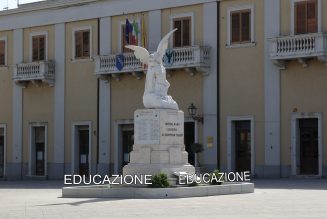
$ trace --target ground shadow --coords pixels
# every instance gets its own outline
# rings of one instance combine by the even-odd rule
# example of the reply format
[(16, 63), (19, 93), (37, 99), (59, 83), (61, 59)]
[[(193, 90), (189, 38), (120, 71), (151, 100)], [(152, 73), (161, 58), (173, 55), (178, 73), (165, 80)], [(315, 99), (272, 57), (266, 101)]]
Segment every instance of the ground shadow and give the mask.
[(327, 179), (323, 178), (317, 179), (298, 179), (289, 178), (285, 179), (256, 179), (251, 181), (255, 184), (255, 188), (260, 189), (287, 189), (291, 190), (293, 189), (314, 190), (327, 190)]

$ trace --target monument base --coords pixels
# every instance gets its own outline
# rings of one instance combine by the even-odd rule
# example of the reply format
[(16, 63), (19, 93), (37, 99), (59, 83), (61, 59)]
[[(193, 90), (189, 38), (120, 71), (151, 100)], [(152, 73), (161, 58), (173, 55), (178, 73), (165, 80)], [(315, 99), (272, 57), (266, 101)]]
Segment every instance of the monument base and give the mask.
[(153, 175), (159, 173), (166, 173), (169, 178), (174, 178), (174, 172), (186, 172), (189, 174), (195, 174), (195, 168), (188, 163), (188, 154), (185, 150), (184, 141), (184, 113), (180, 111), (168, 109), (145, 109), (143, 110), (136, 110), (134, 114), (134, 143), (132, 152), (130, 154), (130, 163), (123, 167), (123, 175)]

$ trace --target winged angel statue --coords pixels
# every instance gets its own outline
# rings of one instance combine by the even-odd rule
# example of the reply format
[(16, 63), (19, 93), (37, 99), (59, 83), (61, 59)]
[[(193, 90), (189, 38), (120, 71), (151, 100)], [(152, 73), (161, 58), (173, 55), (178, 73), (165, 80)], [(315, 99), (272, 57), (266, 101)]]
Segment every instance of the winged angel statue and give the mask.
[(171, 109), (178, 110), (178, 105), (171, 96), (167, 95), (167, 92), (170, 85), (166, 78), (166, 71), (163, 65), (162, 60), (168, 46), (168, 38), (178, 29), (174, 29), (166, 35), (164, 37), (161, 41), (158, 46), (157, 51), (151, 54), (145, 48), (138, 46), (130, 45), (124, 46), (134, 51), (135, 57), (148, 66), (146, 77), (145, 88), (143, 98), (143, 103), (145, 108), (166, 109)]

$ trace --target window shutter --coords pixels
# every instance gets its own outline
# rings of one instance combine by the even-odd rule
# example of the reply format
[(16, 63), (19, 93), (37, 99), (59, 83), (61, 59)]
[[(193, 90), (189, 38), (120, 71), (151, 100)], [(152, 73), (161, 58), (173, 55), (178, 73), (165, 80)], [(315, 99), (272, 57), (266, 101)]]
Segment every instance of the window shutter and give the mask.
[(302, 34), (306, 33), (306, 2), (299, 2), (295, 4), (295, 33), (298, 34)]
[(183, 36), (183, 46), (189, 46), (191, 45), (190, 40), (190, 19), (188, 18), (189, 19), (184, 19), (183, 22), (183, 32), (182, 30)]
[(173, 40), (174, 42), (174, 47), (181, 47), (182, 45), (181, 39), (182, 33), (182, 24), (181, 20), (175, 20), (174, 23), (174, 29), (177, 28), (177, 31), (174, 32), (174, 38), (173, 36), (174, 40)]
[(307, 25), (308, 29), (307, 32), (309, 33), (313, 33), (317, 32), (317, 2), (316, 0), (312, 0), (307, 2)]
[(251, 40), (250, 31), (251, 33), (250, 28), (251, 30), (250, 23), (250, 12), (248, 11), (244, 12), (242, 12), (241, 15), (241, 22), (242, 26), (241, 37), (241, 41), (244, 42), (250, 42)]
[(5, 41), (3, 40), (1, 41), (0, 42), (0, 65), (5, 65), (5, 51), (6, 53), (5, 48)]
[(82, 55), (82, 32), (75, 32), (75, 58), (77, 57), (81, 57)]
[(231, 39), (232, 43), (236, 42), (240, 42), (240, 13), (232, 13), (231, 16)]
[(90, 55), (90, 32), (88, 31), (84, 31), (83, 34), (83, 55), (81, 56), (85, 57), (89, 57)]
[(45, 36), (40, 36), (39, 39), (39, 55), (38, 60), (45, 60)]
[(38, 51), (39, 41), (38, 37), (33, 37), (32, 40), (32, 61), (37, 61), (38, 59)]

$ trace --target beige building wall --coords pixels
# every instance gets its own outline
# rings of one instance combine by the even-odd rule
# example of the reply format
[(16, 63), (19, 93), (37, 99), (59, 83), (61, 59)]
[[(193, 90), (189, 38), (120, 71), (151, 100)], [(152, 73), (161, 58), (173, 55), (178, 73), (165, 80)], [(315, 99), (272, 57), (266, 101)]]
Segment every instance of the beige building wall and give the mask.
[(24, 33), (23, 37), (24, 43), (23, 53), (24, 61), (25, 63), (30, 62), (31, 62), (32, 58), (31, 56), (32, 52), (32, 48), (31, 36), (35, 34), (39, 35), (37, 34), (43, 35), (45, 32), (47, 39), (47, 43), (46, 41), (47, 49), (47, 56), (48, 60), (53, 60), (54, 58), (54, 51), (55, 47), (54, 42), (54, 25), (51, 25), (47, 26), (33, 27), (24, 29)]
[[(327, 80), (327, 68), (320, 62), (315, 60), (310, 62), (309, 67), (303, 69), (302, 65), (294, 61), (289, 64), (286, 70), (281, 71), (281, 124), (281, 136), (282, 144), (281, 159), (282, 165), (291, 165), (291, 118), (293, 111), (297, 111), (297, 113), (323, 113), (322, 129), (323, 139), (323, 144), (327, 146), (326, 129), (326, 122), (325, 115), (327, 115), (327, 103), (323, 100), (326, 92)], [(324, 165), (327, 166), (327, 151), (325, 146), (323, 149), (323, 157)]]
[[(286, 69), (281, 71), (281, 152), (281, 159), (282, 165), (291, 165), (291, 118), (293, 111), (297, 111), (297, 113), (314, 113), (312, 112), (322, 113), (323, 122), (322, 123), (323, 147), (323, 165), (327, 167), (327, 152), (326, 148), (327, 142), (326, 133), (326, 121), (325, 117), (327, 114), (327, 105), (324, 100), (327, 86), (327, 70), (326, 66), (315, 58), (315, 59), (308, 61), (308, 67), (305, 68), (295, 60), (288, 62)], [(291, 0), (284, 1), (281, 1), (281, 35), (290, 35), (291, 31)], [(327, 31), (327, 1), (321, 0), (322, 33), (323, 32)]]
[[(219, 21), (221, 26), (220, 31), (221, 36), (220, 43), (220, 82), (219, 86), (220, 92), (220, 150), (221, 168), (227, 167), (227, 116), (246, 116), (250, 115), (254, 116), (254, 131), (255, 163), (256, 166), (264, 165), (265, 156), (264, 137), (264, 13), (264, 1), (260, 0), (231, 0), (221, 2), (220, 15)], [(227, 46), (227, 13), (228, 8), (243, 5), (254, 5), (254, 36), (255, 44), (246, 46), (234, 47), (234, 48)]]
[(12, 77), (13, 67), (13, 35), (12, 31), (0, 31), (0, 37), (7, 37), (7, 66), (0, 67), (0, 105), (1, 103), (0, 112), (0, 124), (6, 124), (7, 131), (6, 140), (7, 145), (6, 146), (6, 162), (8, 163), (13, 162), (12, 157), (12, 116), (13, 94), (12, 96), (13, 87), (12, 89), (13, 83)]
[[(65, 162), (67, 165), (71, 165), (72, 139), (72, 125), (77, 122), (91, 121), (92, 125), (92, 169), (95, 168), (97, 148), (97, 78), (94, 74), (94, 64), (93, 59), (75, 60), (73, 58), (73, 28), (91, 27), (92, 37), (92, 52), (91, 50), (92, 57), (98, 54), (98, 20), (95, 19), (76, 22), (66, 23), (66, 55), (65, 78)], [(70, 166), (66, 170), (66, 171), (70, 171)]]
[[(54, 143), (53, 134), (53, 102), (54, 100), (53, 87), (43, 84), (39, 85), (35, 85), (30, 82), (27, 87), (23, 89), (23, 132), (23, 162), (28, 164), (29, 158), (29, 143), (31, 140), (29, 124), (36, 122), (47, 123), (47, 159), (48, 163), (53, 162), (53, 141)], [(27, 63), (31, 61), (31, 49), (32, 51), (31, 35), (41, 33), (46, 33), (47, 39), (46, 46), (47, 44), (47, 54), (48, 60), (53, 60), (54, 56), (54, 26), (42, 26), (40, 27), (36, 27), (24, 29), (23, 38), (23, 51), (24, 62)]]

